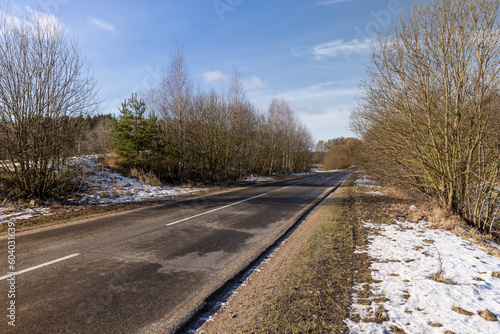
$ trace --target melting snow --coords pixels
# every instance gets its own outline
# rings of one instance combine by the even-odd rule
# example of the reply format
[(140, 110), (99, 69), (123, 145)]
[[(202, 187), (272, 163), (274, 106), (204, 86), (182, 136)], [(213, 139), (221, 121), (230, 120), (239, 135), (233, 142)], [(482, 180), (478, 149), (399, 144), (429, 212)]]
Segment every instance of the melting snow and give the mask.
[[(378, 304), (373, 301), (369, 306), (359, 304), (358, 294), (354, 293), (351, 315), (359, 315), (362, 319), (373, 318), (376, 309), (383, 306), (390, 320), (383, 323), (346, 321), (351, 333), (391, 333), (391, 327), (396, 326), (408, 333), (444, 333), (448, 331), (459, 333), (500, 333), (500, 322), (487, 321), (478, 314), (487, 309), (500, 319), (500, 278), (494, 277), (492, 273), (500, 271), (500, 259), (489, 254), (479, 246), (449, 232), (430, 228), (430, 223), (422, 221), (417, 223), (405, 221), (397, 221), (392, 224), (380, 225), (368, 221), (363, 224), (372, 232), (371, 241), (367, 250), (360, 250), (356, 252), (365, 252), (373, 258), (372, 277), (375, 283), (371, 283), (371, 290), (375, 297), (385, 297), (389, 300)], [(454, 285), (434, 281), (428, 277), (439, 272), (443, 272), (444, 278), (449, 279)], [(472, 313), (471, 315), (460, 314), (452, 309), (458, 307)], [(362, 290), (363, 286), (359, 284), (354, 290)], [(491, 245), (500, 249), (498, 244)]]
[(355, 186), (362, 187), (375, 187), (380, 188), (382, 187), (378, 185), (377, 182), (373, 180), (370, 176), (364, 174), (360, 174), (355, 182)]
[(39, 207), (23, 209), (16, 209), (8, 206), (0, 207), (0, 224), (18, 221), (19, 220), (23, 220), (44, 215), (46, 216), (52, 214), (49, 208), (43, 207)]
[(242, 181), (245, 182), (264, 182), (276, 180), (274, 176), (267, 177), (249, 176)]
[[(91, 204), (106, 205), (135, 202), (177, 196), (201, 191), (203, 189), (197, 188), (184, 188), (164, 186), (154, 186), (148, 185), (135, 179), (126, 177), (119, 173), (114, 173), (98, 164), (98, 156), (85, 156), (71, 159), (70, 163), (79, 167), (83, 172), (84, 179), (83, 187), (84, 191), (79, 194), (79, 199), (73, 201), (79, 204)], [(27, 219), (43, 215), (49, 215), (53, 214), (50, 208), (42, 207), (35, 207), (24, 209), (17, 208), (11, 204), (4, 206), (0, 206), (0, 224)]]
[(157, 199), (198, 192), (203, 189), (197, 188), (184, 188), (165, 186), (152, 186), (132, 178), (127, 177), (119, 173), (114, 173), (105, 168), (99, 167), (97, 156), (90, 156), (75, 160), (84, 171), (84, 175), (88, 175), (85, 186), (86, 191), (81, 194), (82, 198), (78, 201), (82, 203), (107, 205), (143, 201), (153, 199)]

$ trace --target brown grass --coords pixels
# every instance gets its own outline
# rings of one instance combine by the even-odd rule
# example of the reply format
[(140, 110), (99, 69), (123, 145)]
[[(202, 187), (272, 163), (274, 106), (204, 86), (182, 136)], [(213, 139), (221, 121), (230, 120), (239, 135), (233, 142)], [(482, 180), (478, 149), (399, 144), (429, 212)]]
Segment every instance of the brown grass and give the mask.
[(460, 307), (456, 306), (455, 305), (452, 309), (453, 311), (463, 315), (471, 316), (474, 315), (474, 312), (471, 312), (464, 309)]
[(451, 279), (445, 277), (443, 272), (444, 271), (440, 270), (439, 271), (430, 275), (429, 278), (430, 279), (436, 282), (452, 285), (456, 285), (455, 284)]
[(135, 168), (130, 171), (130, 176), (146, 184), (153, 186), (162, 186), (163, 184), (153, 171), (144, 172), (143, 170), (137, 169)]
[(290, 264), (287, 270), (278, 277), (276, 286), (266, 296), (257, 315), (242, 332), (263, 333), (342, 333), (345, 329), (344, 319), (348, 318), (348, 309), (352, 284), (354, 235), (355, 235), (353, 223), (346, 215), (345, 207), (350, 199), (343, 199), (333, 202), (322, 218), (323, 222), (320, 228), (308, 241), (306, 246), (299, 253)]
[(483, 310), (485, 311), (479, 312), (478, 312), (481, 317), (488, 321), (495, 322), (499, 321), (499, 320), (497, 316), (487, 309)]
[(402, 329), (394, 325), (392, 326), (391, 327), (391, 331), (394, 333), (403, 334), (407, 334), (405, 333), (407, 332)]
[(435, 327), (442, 327), (445, 325), (442, 325), (442, 324), (435, 321), (434, 321), (430, 323), (430, 326)]

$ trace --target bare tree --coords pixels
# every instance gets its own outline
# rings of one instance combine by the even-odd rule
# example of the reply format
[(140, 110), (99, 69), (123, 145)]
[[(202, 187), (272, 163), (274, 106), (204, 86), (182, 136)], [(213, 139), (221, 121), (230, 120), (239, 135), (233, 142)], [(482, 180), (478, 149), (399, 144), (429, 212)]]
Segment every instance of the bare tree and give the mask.
[(64, 176), (65, 160), (67, 158), (66, 143), (71, 142), (74, 132), (69, 121), (71, 117), (88, 113), (97, 108), (96, 95), (96, 82), (85, 59), (81, 55), (75, 42), (68, 38), (55, 17), (31, 10), (22, 18), (13, 18), (2, 12), (0, 19), (0, 121), (1, 126), (0, 137), (7, 159), (0, 162), (8, 178), (21, 189), (30, 195), (45, 196), (53, 189)]
[[(496, 103), (500, 76), (500, 55), (499, 0), (428, 0), (416, 5), (387, 31), (381, 34), (372, 54), (366, 77), (362, 84), (363, 93), (361, 106), (352, 115), (352, 128), (360, 134), (374, 153), (388, 161), (386, 170), (402, 182), (438, 199), (447, 208), (458, 213), (480, 225), (479, 221), (488, 219), (491, 224), (496, 218), (490, 214), (485, 218), (485, 203), (477, 205), (478, 196), (487, 197), (489, 203), (498, 208), (499, 199), (494, 190), (499, 178), (498, 137), (499, 128), (492, 125), (498, 111)], [(470, 207), (472, 202), (477, 210), (473, 215)], [(478, 185), (487, 185), (486, 189), (478, 190)]]
[(235, 177), (240, 177), (247, 172), (246, 163), (248, 160), (246, 156), (249, 148), (248, 144), (249, 134), (252, 131), (254, 118), (252, 107), (247, 99), (246, 94), (241, 77), (239, 72), (235, 69), (232, 79), (228, 98), (229, 100), (229, 116), (231, 124), (231, 136), (232, 134), (234, 148), (232, 154), (235, 154), (232, 166), (229, 167)]
[[(192, 93), (192, 85), (180, 49), (177, 49), (171, 62), (170, 70), (165, 74), (161, 84), (149, 93), (148, 102), (155, 115), (161, 119), (164, 136), (178, 139), (176, 145), (178, 167), (176, 176), (170, 175), (178, 181), (185, 179), (200, 181), (234, 180), (252, 173), (281, 173), (307, 169), (309, 163), (310, 135), (306, 129), (298, 124), (290, 106), (283, 99), (277, 103), (276, 120), (258, 113), (246, 97), (243, 81), (235, 69), (228, 94), (217, 95), (213, 90), (208, 93)], [(162, 158), (170, 162), (171, 153), (165, 152)]]
[(169, 69), (164, 79), (166, 88), (167, 98), (166, 110), (169, 114), (163, 115), (165, 119), (170, 121), (175, 128), (173, 132), (177, 135), (178, 141), (178, 176), (182, 179), (184, 165), (185, 145), (185, 124), (186, 114), (189, 109), (189, 105), (192, 92), (192, 83), (185, 60), (182, 48), (177, 44), (173, 52), (170, 60)]

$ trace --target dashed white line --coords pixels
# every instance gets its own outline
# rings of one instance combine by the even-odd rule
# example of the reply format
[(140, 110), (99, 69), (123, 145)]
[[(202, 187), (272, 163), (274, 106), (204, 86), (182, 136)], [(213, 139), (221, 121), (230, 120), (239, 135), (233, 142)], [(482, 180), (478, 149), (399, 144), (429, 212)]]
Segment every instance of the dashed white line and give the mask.
[(249, 198), (224, 206), (211, 210), (192, 216), (167, 224), (166, 225), (166, 226), (170, 226), (178, 224), (195, 218), (226, 208), (246, 202), (251, 200), (254, 199), (267, 195), (267, 193), (265, 193), (260, 195)]
[(59, 262), (78, 256), (81, 253), (74, 253), (76, 254), (69, 255), (65, 257), (61, 258), (48, 262), (29, 268), (22, 270), (18, 272), (11, 273), (11, 274), (0, 277), (0, 281), (7, 279), (13, 276), (15, 276), (34, 270), (53, 264)]
[[(233, 206), (264, 196), (268, 194), (269, 193), (265, 193), (260, 195), (259, 195), (243, 200), (224, 206), (211, 210), (192, 216), (167, 224), (165, 225), (167, 226), (171, 226), (190, 220), (210, 213), (227, 208)], [(280, 191), (302, 183), (303, 182), (300, 182), (278, 189), (272, 191)]]

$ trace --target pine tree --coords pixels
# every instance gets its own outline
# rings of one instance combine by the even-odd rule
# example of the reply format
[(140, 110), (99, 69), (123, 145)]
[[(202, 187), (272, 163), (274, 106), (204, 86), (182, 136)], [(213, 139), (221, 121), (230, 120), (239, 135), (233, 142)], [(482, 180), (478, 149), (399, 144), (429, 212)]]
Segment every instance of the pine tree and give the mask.
[(121, 114), (118, 120), (115, 121), (111, 129), (111, 136), (115, 149), (119, 156), (121, 165), (131, 168), (138, 167), (148, 168), (151, 164), (149, 158), (154, 150), (157, 140), (158, 134), (157, 119), (153, 116), (145, 117), (146, 109), (146, 104), (142, 99), (138, 100), (137, 94), (132, 94), (131, 98), (123, 102), (122, 106), (119, 110)]

